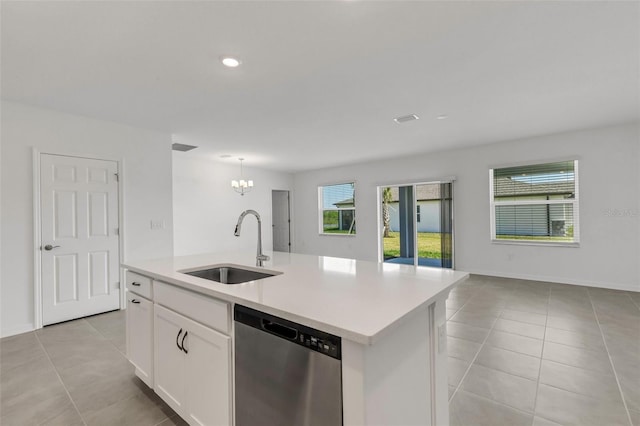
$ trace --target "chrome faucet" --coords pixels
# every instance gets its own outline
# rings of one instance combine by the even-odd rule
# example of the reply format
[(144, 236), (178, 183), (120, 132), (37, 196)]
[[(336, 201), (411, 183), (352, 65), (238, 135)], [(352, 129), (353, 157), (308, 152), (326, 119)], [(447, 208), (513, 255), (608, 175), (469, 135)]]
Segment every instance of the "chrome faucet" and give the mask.
[(238, 238), (240, 235), (242, 222), (247, 214), (251, 214), (255, 216), (257, 220), (258, 226), (257, 249), (256, 266), (263, 266), (263, 262), (270, 260), (269, 256), (262, 254), (261, 229), (261, 219), (259, 214), (254, 210), (249, 209), (242, 212), (239, 217), (235, 228), (234, 235)]

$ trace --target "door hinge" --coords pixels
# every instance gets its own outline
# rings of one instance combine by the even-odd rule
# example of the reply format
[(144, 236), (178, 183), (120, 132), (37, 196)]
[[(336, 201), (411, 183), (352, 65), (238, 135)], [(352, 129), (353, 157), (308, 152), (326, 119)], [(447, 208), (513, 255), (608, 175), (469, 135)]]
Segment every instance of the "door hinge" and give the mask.
[(115, 235), (119, 235), (119, 228), (116, 228), (114, 229)]
[(119, 289), (121, 288), (121, 284), (120, 282), (116, 282), (115, 285), (115, 289)]
[(115, 179), (117, 183), (119, 180), (119, 173), (114, 173)]

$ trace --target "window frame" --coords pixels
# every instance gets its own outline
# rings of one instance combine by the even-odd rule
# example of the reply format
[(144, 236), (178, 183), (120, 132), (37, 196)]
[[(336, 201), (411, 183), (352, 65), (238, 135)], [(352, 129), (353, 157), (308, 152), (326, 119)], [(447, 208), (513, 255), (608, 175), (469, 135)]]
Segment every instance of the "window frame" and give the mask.
[[(491, 167), (489, 170), (489, 190), (490, 212), (490, 236), (491, 242), (497, 244), (520, 245), (539, 246), (576, 247), (580, 247), (579, 214), (579, 160), (576, 158), (540, 161), (528, 163), (521, 163), (513, 165), (505, 165), (498, 167)], [(506, 168), (525, 167), (530, 167), (539, 165), (543, 165), (571, 161), (574, 163), (574, 197), (570, 199), (525, 200), (503, 201), (496, 201), (494, 191), (494, 170)], [(518, 239), (498, 239), (496, 233), (497, 229), (496, 218), (496, 211), (498, 206), (523, 206), (526, 205), (572, 205), (573, 213), (573, 241), (554, 241)]]
[[(357, 228), (350, 233), (339, 233), (325, 232), (324, 227), (324, 211), (353, 211), (354, 222), (355, 224), (356, 210), (356, 181), (354, 180), (341, 182), (318, 185), (318, 232), (320, 236), (330, 236), (351, 237), (355, 237), (357, 234)], [(324, 208), (323, 188), (334, 186), (339, 186), (341, 185), (353, 185), (353, 207), (342, 208), (338, 207), (334, 208)]]

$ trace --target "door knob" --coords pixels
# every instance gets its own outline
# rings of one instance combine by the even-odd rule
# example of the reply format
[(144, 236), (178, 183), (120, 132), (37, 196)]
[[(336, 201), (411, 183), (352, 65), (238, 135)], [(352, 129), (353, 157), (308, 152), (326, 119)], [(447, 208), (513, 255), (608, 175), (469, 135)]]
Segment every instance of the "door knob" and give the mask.
[(52, 250), (52, 249), (60, 247), (61, 246), (57, 245), (54, 246), (50, 244), (44, 246), (44, 249), (48, 251)]

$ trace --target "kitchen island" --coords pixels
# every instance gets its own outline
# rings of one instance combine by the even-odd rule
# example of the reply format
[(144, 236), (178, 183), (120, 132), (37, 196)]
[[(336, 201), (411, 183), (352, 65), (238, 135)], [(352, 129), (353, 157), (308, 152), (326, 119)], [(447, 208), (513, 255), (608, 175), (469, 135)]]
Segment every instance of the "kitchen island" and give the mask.
[[(228, 370), (229, 384), (212, 389), (205, 382), (197, 386), (199, 394), (210, 392), (209, 399), (222, 398), (228, 406), (228, 417), (211, 417), (210, 424), (233, 424), (233, 305), (238, 304), (340, 337), (342, 341), (342, 374), (343, 424), (348, 425), (448, 425), (448, 403), (445, 303), (449, 290), (469, 276), (466, 272), (327, 257), (274, 252), (262, 268), (255, 267), (255, 255), (247, 253), (197, 255), (127, 263), (127, 287), (130, 291), (127, 330), (128, 356), (136, 367), (136, 373), (188, 422), (207, 424), (203, 417), (189, 412), (197, 411), (198, 401), (185, 404), (167, 389), (180, 378), (162, 370), (162, 365), (180, 360), (188, 352), (185, 340), (188, 320), (190, 336), (209, 333), (207, 324), (218, 340), (210, 356), (224, 364), (214, 375)], [(184, 273), (220, 264), (237, 266), (248, 269), (278, 273), (274, 276), (240, 284), (223, 284)], [(181, 330), (163, 349), (163, 323)], [(169, 344), (185, 353), (166, 358)], [(174, 319), (172, 309), (184, 317)], [(197, 368), (193, 376), (200, 379)], [(193, 360), (185, 368), (193, 368)], [(138, 329), (143, 322), (147, 328)]]

